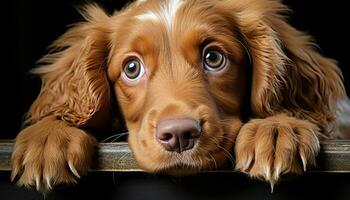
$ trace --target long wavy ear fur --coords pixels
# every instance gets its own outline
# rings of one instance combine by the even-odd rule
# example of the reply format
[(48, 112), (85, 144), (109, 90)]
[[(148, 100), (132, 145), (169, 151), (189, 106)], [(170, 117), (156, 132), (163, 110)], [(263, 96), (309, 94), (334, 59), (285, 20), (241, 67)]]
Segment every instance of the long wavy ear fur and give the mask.
[(109, 112), (108, 109), (110, 102), (110, 94), (106, 72), (106, 62), (108, 54), (108, 27), (107, 23), (109, 18), (105, 12), (96, 5), (88, 5), (81, 8), (80, 11), (86, 20), (86, 22), (79, 23), (73, 26), (64, 34), (51, 45), (51, 51), (38, 62), (42, 65), (31, 72), (40, 76), (42, 80), (42, 87), (39, 95), (30, 108), (27, 114), (25, 124), (32, 124), (46, 116), (52, 115), (73, 125), (79, 127), (89, 126), (97, 123), (103, 118), (108, 117)]
[(225, 8), (232, 10), (243, 34), (250, 50), (253, 63), (253, 77), (251, 106), (256, 117), (266, 117), (280, 112), (284, 112), (303, 119), (307, 119), (320, 126), (323, 133), (329, 133), (333, 129), (335, 113), (334, 105), (345, 96), (345, 92), (342, 80), (341, 72), (334, 60), (322, 56), (316, 49), (311, 37), (304, 33), (297, 30), (286, 23), (285, 18), (282, 14), (289, 10), (278, 0), (224, 0), (222, 2)]

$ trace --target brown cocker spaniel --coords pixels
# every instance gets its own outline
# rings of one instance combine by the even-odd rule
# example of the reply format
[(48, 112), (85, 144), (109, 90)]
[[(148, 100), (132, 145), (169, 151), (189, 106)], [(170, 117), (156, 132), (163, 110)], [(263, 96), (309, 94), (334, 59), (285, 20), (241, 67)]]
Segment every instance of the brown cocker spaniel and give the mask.
[(26, 127), (18, 134), (12, 158), (12, 179), (18, 177), (19, 185), (34, 186), (40, 191), (47, 192), (56, 184), (74, 182), (90, 169), (96, 141), (91, 132), (102, 129), (112, 123), (113, 111), (120, 110), (129, 132), (128, 141), (140, 168), (148, 172), (163, 172), (171, 174), (184, 174), (223, 167), (231, 159), (231, 152), (235, 158), (235, 169), (275, 184), (284, 173), (299, 174), (306, 170), (307, 166), (315, 164), (315, 158), (320, 148), (319, 141), (324, 138), (334, 138), (340, 129), (346, 129), (350, 122), (349, 117), (337, 117), (350, 113), (350, 105), (343, 86), (341, 72), (335, 61), (320, 54), (309, 36), (288, 25), (283, 14), (289, 10), (278, 0), (138, 0), (121, 11), (109, 15), (96, 5), (87, 5), (80, 10), (86, 21), (76, 24), (52, 44), (52, 50), (40, 60), (41, 66), (33, 71), (42, 78), (42, 87), (39, 95), (30, 108), (25, 123)]

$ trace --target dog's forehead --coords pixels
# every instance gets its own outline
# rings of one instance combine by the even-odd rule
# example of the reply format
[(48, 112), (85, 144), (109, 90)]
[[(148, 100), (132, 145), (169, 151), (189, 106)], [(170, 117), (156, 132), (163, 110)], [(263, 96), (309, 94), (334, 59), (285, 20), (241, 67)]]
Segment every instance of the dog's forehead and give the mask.
[(143, 56), (146, 54), (150, 55), (162, 61), (165, 60), (170, 62), (171, 57), (187, 57), (191, 57), (191, 61), (195, 62), (198, 57), (198, 49), (203, 47), (203, 45), (209, 41), (223, 42), (228, 46), (234, 46), (235, 34), (235, 26), (220, 6), (213, 1), (207, 0), (144, 0), (132, 4), (119, 15), (120, 20), (115, 30), (111, 36), (113, 47), (111, 55), (122, 55), (131, 52), (136, 52)]
[[(175, 19), (178, 11), (184, 3), (184, 0), (165, 0), (167, 1), (162, 1), (158, 4), (152, 9), (147, 9), (146, 11), (139, 15), (135, 16), (138, 20), (144, 21), (148, 20), (162, 22), (165, 24), (168, 29), (171, 29), (174, 24)], [(142, 0), (145, 1), (147, 0)]]
[[(183, 15), (188, 18), (191, 12), (192, 17), (186, 20), (187, 24), (191, 20), (197, 19), (193, 16), (195, 12), (199, 14), (197, 16), (201, 15), (205, 12), (209, 12), (210, 5), (214, 5), (214, 1), (208, 1), (204, 0), (200, 1), (192, 0), (140, 0), (136, 2), (136, 5), (139, 9), (139, 13), (138, 11), (134, 16), (135, 19), (142, 23), (146, 23), (149, 21), (155, 23), (159, 23), (164, 25), (170, 31), (177, 25), (180, 23), (185, 24), (181, 22), (180, 18), (183, 19)], [(198, 17), (197, 20), (201, 20)]]
[[(214, 1), (206, 0), (141, 0), (143, 1), (138, 1), (125, 10), (119, 27), (116, 32), (120, 32), (118, 38), (122, 35), (128, 39), (132, 40), (138, 37), (154, 37), (157, 44), (163, 36), (163, 42), (170, 41), (174, 43), (180, 42), (186, 34), (193, 33), (198, 36), (214, 34), (220, 35), (223, 33), (230, 35), (227, 29), (232, 29), (231, 22), (225, 18), (221, 9)], [(128, 35), (124, 35), (123, 32), (128, 32)]]

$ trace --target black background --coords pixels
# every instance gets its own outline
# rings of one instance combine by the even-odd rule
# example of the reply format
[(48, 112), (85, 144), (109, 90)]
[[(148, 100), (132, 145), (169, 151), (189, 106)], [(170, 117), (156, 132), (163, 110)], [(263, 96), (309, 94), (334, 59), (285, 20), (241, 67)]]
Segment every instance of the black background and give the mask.
[[(350, 196), (350, 179), (349, 174), (309, 174), (301, 178), (286, 182), (277, 187), (275, 194), (270, 194), (268, 185), (258, 181), (252, 181), (242, 175), (234, 174), (209, 174), (186, 178), (180, 180), (167, 177), (158, 177), (142, 174), (125, 174), (117, 175), (117, 182), (113, 184), (113, 173), (93, 173), (90, 177), (84, 178), (78, 186), (57, 191), (48, 199), (169, 199), (226, 199), (231, 196), (241, 199), (315, 199), (311, 197), (334, 199), (345, 199)], [(7, 139), (14, 138), (20, 129), (23, 115), (37, 95), (41, 84), (39, 79), (30, 75), (28, 71), (35, 66), (35, 62), (47, 52), (46, 48), (49, 44), (66, 30), (68, 25), (82, 20), (74, 7), (85, 2), (80, 0), (48, 0), (44, 1), (34, 0), (12, 0), (1, 4), (1, 34), (2, 44), (0, 74), (1, 124), (0, 139)], [(346, 1), (336, 0), (330, 1), (308, 0), (288, 0), (283, 1), (292, 8), (290, 23), (299, 29), (312, 34), (320, 46), (324, 55), (337, 59), (345, 77), (348, 94), (350, 90), (349, 56), (348, 54), (349, 40), (348, 25), (349, 14)], [(0, 173), (0, 199), (36, 199), (40, 197), (37, 193), (18, 188), (8, 182), (9, 173)], [(107, 8), (109, 12), (116, 8), (120, 8), (127, 2), (123, 0), (102, 0), (97, 2)]]
[[(2, 14), (6, 14), (2, 19), (1, 32), (6, 34), (2, 39), (5, 44), (2, 48), (1, 59), (1, 67), (0, 71), (1, 75), (0, 89), (2, 110), (1, 111), (1, 126), (0, 138), (14, 138), (17, 133), (20, 129), (23, 115), (28, 109), (30, 105), (37, 95), (39, 91), (41, 82), (39, 78), (31, 76), (28, 71), (35, 66), (35, 62), (47, 52), (47, 46), (67, 29), (67, 25), (80, 21), (82, 19), (79, 15), (74, 6), (80, 5), (86, 1), (79, 0), (49, 0), (45, 1), (35, 0), (12, 0), (1, 6)], [(317, 42), (320, 46), (324, 55), (334, 58), (339, 61), (339, 65), (342, 69), (345, 77), (347, 90), (349, 91), (350, 85), (350, 76), (348, 68), (349, 64), (348, 56), (349, 38), (347, 28), (349, 24), (348, 20), (349, 15), (345, 8), (347, 7), (345, 1), (337, 0), (330, 1), (304, 0), (286, 0), (285, 3), (289, 5), (293, 11), (289, 22), (299, 29), (307, 32), (314, 36)], [(118, 9), (125, 5), (126, 0), (101, 0), (97, 2), (106, 8), (110, 12), (117, 8)]]

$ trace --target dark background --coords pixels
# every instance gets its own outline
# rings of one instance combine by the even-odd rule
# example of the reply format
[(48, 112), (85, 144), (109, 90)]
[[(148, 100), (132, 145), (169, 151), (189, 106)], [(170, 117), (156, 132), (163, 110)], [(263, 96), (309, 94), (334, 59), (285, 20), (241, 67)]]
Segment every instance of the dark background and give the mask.
[[(275, 194), (270, 194), (268, 185), (258, 181), (253, 181), (240, 174), (207, 174), (178, 179), (140, 174), (116, 174), (117, 180), (114, 184), (112, 173), (93, 173), (90, 177), (84, 178), (78, 186), (58, 190), (54, 194), (49, 196), (49, 199), (149, 199), (226, 199), (230, 197), (238, 197), (238, 199), (314, 199), (314, 197), (333, 199), (347, 199), (350, 195), (350, 174), (308, 174), (300, 178), (282, 183), (276, 189)], [(7, 139), (14, 138), (20, 129), (23, 115), (37, 95), (41, 84), (39, 79), (30, 75), (28, 71), (35, 66), (35, 62), (47, 52), (46, 47), (67, 29), (67, 25), (80, 21), (81, 17), (73, 7), (87, 1), (77, 0), (11, 0), (1, 4), (1, 38), (3, 42), (1, 54), (0, 84), (1, 114), (1, 124), (0, 139)], [(349, 39), (348, 26), (350, 17), (346, 1), (336, 0), (330, 1), (308, 0), (284, 0), (292, 9), (290, 23), (299, 29), (307, 32), (312, 35), (320, 46), (324, 55), (337, 59), (345, 77), (348, 94), (350, 90), (349, 55), (348, 56)], [(18, 188), (8, 182), (9, 174), (2, 172), (0, 176), (0, 199), (36, 199), (40, 197), (37, 193)], [(116, 8), (120, 8), (125, 4), (126, 0), (99, 0), (99, 4), (103, 5), (110, 12)]]
[[(80, 21), (82, 19), (74, 7), (87, 1), (79, 0), (48, 0), (44, 1), (36, 0), (11, 0), (1, 6), (1, 13), (6, 16), (1, 17), (1, 32), (6, 34), (2, 38), (5, 45), (2, 46), (1, 61), (1, 68), (0, 91), (1, 97), (2, 113), (0, 138), (14, 138), (17, 133), (20, 129), (23, 115), (37, 95), (41, 84), (39, 78), (31, 76), (28, 71), (35, 66), (35, 62), (47, 52), (47, 46), (67, 29), (67, 25)], [(313, 35), (320, 46), (324, 55), (334, 58), (339, 61), (339, 65), (343, 69), (347, 87), (349, 92), (350, 85), (349, 82), (350, 76), (348, 68), (349, 64), (348, 56), (349, 38), (347, 28), (349, 24), (349, 13), (344, 9), (347, 7), (346, 1), (336, 0), (330, 1), (306, 0), (284, 0), (294, 11), (291, 15), (290, 22), (296, 27)], [(119, 9), (125, 4), (126, 0), (99, 0), (97, 2), (105, 7), (110, 12), (116, 8)]]
[[(5, 44), (2, 48), (0, 89), (2, 110), (1, 119), (2, 130), (0, 133), (0, 138), (14, 138), (21, 126), (22, 117), (39, 92), (40, 86), (40, 79), (32, 76), (27, 72), (35, 66), (35, 62), (47, 52), (47, 46), (67, 29), (67, 25), (80, 21), (81, 17), (73, 6), (81, 5), (85, 1), (79, 0), (48, 0), (44, 1), (36, 0), (11, 0), (8, 6), (1, 6), (2, 14), (6, 13), (2, 19), (1, 32), (5, 33), (5, 37), (2, 38)], [(343, 69), (347, 87), (349, 92), (350, 85), (349, 82), (350, 76), (348, 68), (349, 64), (348, 55), (349, 40), (347, 27), (349, 23), (348, 18), (350, 17), (346, 9), (345, 1), (337, 0), (329, 1), (307, 0), (287, 0), (285, 1), (294, 11), (291, 15), (290, 22), (296, 27), (313, 35), (320, 46), (324, 55), (334, 58), (339, 61), (339, 66)], [(119, 9), (125, 4), (126, 0), (101, 0), (97, 2), (105, 7), (111, 13), (115, 8)]]

